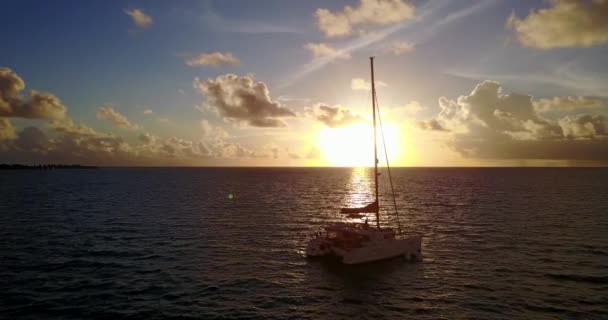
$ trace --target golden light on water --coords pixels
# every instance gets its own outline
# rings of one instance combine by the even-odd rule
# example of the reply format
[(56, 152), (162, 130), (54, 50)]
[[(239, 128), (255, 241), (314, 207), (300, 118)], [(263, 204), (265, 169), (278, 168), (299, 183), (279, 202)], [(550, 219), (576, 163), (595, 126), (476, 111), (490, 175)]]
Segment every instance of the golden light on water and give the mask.
[[(357, 123), (346, 127), (336, 128), (325, 128), (321, 129), (318, 135), (318, 144), (323, 162), (332, 166), (348, 166), (352, 167), (373, 166), (373, 129), (371, 125), (364, 123)], [(384, 123), (384, 133), (389, 159), (391, 163), (396, 164), (401, 160), (404, 140), (400, 138), (400, 131), (398, 126), (388, 123)], [(378, 159), (384, 159), (384, 154), (380, 132), (378, 130)], [(381, 160), (380, 166), (385, 163)]]

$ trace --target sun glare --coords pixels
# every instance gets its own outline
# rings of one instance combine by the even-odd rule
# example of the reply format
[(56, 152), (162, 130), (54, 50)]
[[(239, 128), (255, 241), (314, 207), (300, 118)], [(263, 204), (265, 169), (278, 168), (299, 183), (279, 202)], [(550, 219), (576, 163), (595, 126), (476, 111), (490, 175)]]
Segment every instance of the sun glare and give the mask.
[[(354, 167), (369, 166), (373, 166), (373, 128), (369, 124), (357, 123), (347, 127), (337, 128), (325, 128), (320, 131), (318, 138), (318, 144), (321, 151), (322, 160), (329, 165), (338, 166), (350, 166)], [(386, 145), (391, 163), (396, 164), (399, 159), (400, 151), (398, 126), (389, 124), (385, 124), (384, 133), (386, 141)], [(378, 130), (378, 158), (381, 159), (379, 165), (384, 165), (384, 154), (380, 132)]]

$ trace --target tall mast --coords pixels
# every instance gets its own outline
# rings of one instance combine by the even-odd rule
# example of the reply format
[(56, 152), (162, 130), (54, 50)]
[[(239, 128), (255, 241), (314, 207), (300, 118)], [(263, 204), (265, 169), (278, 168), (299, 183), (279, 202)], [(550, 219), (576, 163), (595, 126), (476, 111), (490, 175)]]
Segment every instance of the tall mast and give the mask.
[(378, 166), (377, 149), (376, 126), (376, 96), (374, 76), (374, 57), (370, 57), (371, 73), (371, 81), (372, 99), (373, 121), (373, 128), (374, 150), (374, 172), (375, 192), (376, 212), (376, 216), (377, 228), (380, 229), (379, 210), (380, 212), (379, 205), (378, 176)]

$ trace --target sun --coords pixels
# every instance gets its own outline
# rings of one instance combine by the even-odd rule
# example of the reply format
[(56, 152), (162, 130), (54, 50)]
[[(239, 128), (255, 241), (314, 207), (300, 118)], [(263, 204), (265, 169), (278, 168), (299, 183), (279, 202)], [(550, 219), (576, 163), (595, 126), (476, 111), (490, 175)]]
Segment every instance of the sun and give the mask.
[[(318, 139), (318, 143), (322, 159), (328, 164), (334, 166), (356, 167), (367, 166), (373, 166), (373, 129), (371, 125), (363, 123), (357, 123), (346, 127), (334, 128), (324, 128), (319, 132)], [(384, 129), (384, 134), (386, 141), (386, 145), (389, 156), (389, 160), (397, 162), (400, 151), (398, 140), (398, 129), (395, 125), (385, 124)], [(378, 130), (378, 159), (384, 159), (380, 130)]]

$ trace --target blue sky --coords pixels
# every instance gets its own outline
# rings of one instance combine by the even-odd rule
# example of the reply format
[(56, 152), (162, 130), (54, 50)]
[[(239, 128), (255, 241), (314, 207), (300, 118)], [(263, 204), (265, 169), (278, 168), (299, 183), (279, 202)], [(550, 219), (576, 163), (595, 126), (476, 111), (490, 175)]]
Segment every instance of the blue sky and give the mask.
[[(363, 4), (358, 0), (339, 1), (11, 1), (4, 4), (0, 33), (6, 46), (0, 52), (0, 67), (8, 68), (25, 82), (26, 90), (33, 89), (53, 94), (67, 107), (66, 118), (101, 132), (122, 137), (133, 149), (141, 134), (155, 135), (160, 140), (175, 137), (193, 142), (205, 140), (201, 120), (229, 134), (218, 148), (232, 144), (247, 149), (252, 157), (232, 157), (233, 164), (308, 165), (303, 160), (314, 146), (313, 127), (319, 126), (314, 105), (321, 104), (343, 108), (353, 114), (369, 114), (369, 91), (351, 89), (352, 78), (369, 79), (368, 56), (376, 56), (376, 78), (388, 85), (378, 88), (380, 103), (388, 109), (405, 107), (415, 100), (423, 109), (390, 121), (417, 129), (416, 121), (440, 120), (440, 97), (453, 99), (471, 94), (474, 88), (485, 80), (500, 82), (503, 93), (519, 93), (533, 96), (536, 101), (561, 97), (578, 97), (604, 100), (608, 91), (608, 47), (594, 29), (587, 32), (595, 37), (592, 45), (581, 44), (575, 39), (566, 44), (549, 44), (547, 49), (524, 42), (522, 34), (534, 32), (533, 36), (554, 31), (525, 29), (527, 20), (552, 18), (551, 14), (532, 16), (540, 10), (560, 10), (559, 2), (535, 1), (468, 0), (464, 1), (437, 0), (419, 1), (385, 0), (389, 3), (403, 3), (415, 11), (410, 17), (405, 14), (394, 22), (369, 21), (354, 25), (351, 34), (335, 37), (328, 36), (319, 26), (318, 8), (339, 16), (348, 5), (356, 10)], [(270, 98), (298, 115), (286, 117), (286, 128), (261, 128), (234, 122), (193, 85), (194, 79), (213, 79), (226, 74), (248, 76), (263, 83), (269, 91)], [(436, 155), (446, 151), (446, 160), (431, 165), (496, 164), (500, 157), (481, 160), (449, 148), (450, 136), (437, 137), (438, 132), (412, 131), (430, 141), (436, 141)], [(231, 53), (239, 60), (238, 64), (188, 66), (185, 61), (197, 55), (215, 53)], [(127, 131), (98, 115), (99, 108), (108, 105), (141, 128)], [(46, 120), (15, 116), (6, 118), (14, 129), (13, 139), (18, 139), (19, 130), (32, 125), (43, 127)], [(316, 56), (304, 46), (310, 43), (326, 45), (349, 57), (341, 58), (335, 55)], [(139, 26), (126, 12), (137, 8), (153, 21), (145, 27)], [(555, 125), (572, 110), (557, 107), (551, 118), (547, 112), (542, 116)], [(411, 43), (415, 49), (402, 54), (390, 54), (391, 46), (399, 42)], [(217, 155), (178, 163), (206, 165), (224, 161)], [(264, 158), (262, 148), (286, 150), (290, 145), (292, 151), (282, 151), (283, 161), (274, 154)], [(418, 157), (403, 164), (423, 165), (431, 156), (418, 152)], [(512, 14), (519, 20), (522, 30), (507, 25)], [(587, 19), (588, 8), (582, 6), (571, 11)], [(605, 108), (595, 108), (596, 114), (605, 114)], [(604, 135), (598, 126), (594, 139)], [(42, 129), (51, 137), (56, 134)], [(118, 157), (110, 162), (120, 164)], [(143, 115), (148, 108), (153, 113)]]

